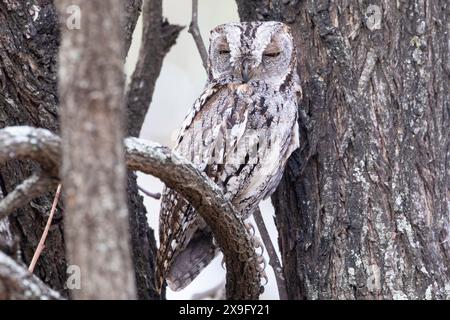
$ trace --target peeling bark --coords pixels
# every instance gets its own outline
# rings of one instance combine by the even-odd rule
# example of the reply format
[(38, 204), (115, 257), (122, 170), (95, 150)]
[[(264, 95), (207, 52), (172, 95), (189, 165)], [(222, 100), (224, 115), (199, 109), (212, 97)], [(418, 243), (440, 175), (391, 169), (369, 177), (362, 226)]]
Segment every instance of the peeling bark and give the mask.
[(291, 157), (282, 182), (272, 198), (276, 211), (276, 220), (290, 299), (448, 299), (450, 295), (449, 259), (450, 255), (448, 197), (449, 103), (450, 99), (447, 85), (449, 81), (449, 8), (447, 0), (427, 1), (417, 0), (405, 2), (385, 1), (249, 1), (237, 0), (241, 20), (280, 20), (291, 26), (297, 46), (298, 68), (304, 94), (300, 106), (305, 114), (301, 122), (302, 148)]

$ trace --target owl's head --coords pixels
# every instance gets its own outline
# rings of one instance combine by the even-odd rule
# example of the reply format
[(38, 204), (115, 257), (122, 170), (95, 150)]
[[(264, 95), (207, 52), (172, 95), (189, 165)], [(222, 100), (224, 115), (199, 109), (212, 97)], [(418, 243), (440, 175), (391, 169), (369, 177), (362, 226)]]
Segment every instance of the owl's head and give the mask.
[(295, 68), (296, 58), (295, 49), (290, 29), (287, 25), (279, 22), (244, 22), (242, 23), (231, 23), (220, 25), (215, 28), (211, 31), (209, 53), (208, 75), (210, 80), (218, 80), (223, 79), (235, 83), (244, 83), (258, 81), (262, 81), (268, 83), (282, 83), (293, 68)]

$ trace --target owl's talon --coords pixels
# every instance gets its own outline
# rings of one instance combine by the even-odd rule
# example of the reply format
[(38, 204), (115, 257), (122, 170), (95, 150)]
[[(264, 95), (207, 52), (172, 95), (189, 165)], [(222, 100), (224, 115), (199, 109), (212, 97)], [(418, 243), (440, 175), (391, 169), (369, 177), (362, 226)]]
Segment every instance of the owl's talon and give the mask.
[(258, 257), (258, 269), (256, 269), (260, 272), (264, 272), (267, 265), (266, 266), (266, 262), (265, 259), (261, 257), (262, 258), (261, 261)]
[(248, 231), (250, 231), (251, 236), (254, 237), (255, 235), (255, 228), (252, 223), (248, 222), (245, 222), (245, 226)]
[(262, 286), (266, 286), (268, 283), (268, 278), (264, 270), (260, 275), (260, 279), (264, 279), (265, 280), (264, 284), (260, 285)]
[(257, 261), (258, 261), (259, 264), (264, 264), (264, 267), (266, 267), (266, 261), (263, 256), (259, 256)]
[(264, 253), (264, 247), (262, 243), (258, 237), (253, 237), (252, 240), (255, 250), (259, 249), (260, 247), (261, 251), (260, 253), (256, 252), (256, 253), (258, 257), (262, 257)]

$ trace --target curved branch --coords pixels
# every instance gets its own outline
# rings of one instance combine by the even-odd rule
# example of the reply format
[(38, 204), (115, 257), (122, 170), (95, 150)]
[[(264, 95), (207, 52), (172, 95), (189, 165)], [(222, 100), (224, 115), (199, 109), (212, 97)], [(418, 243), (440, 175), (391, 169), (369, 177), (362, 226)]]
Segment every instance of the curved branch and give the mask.
[(2, 252), (0, 250), (0, 300), (27, 300), (36, 299), (47, 300), (62, 299), (59, 293), (50, 288), (38, 278), (29, 272), (23, 267), (18, 264), (11, 258)]
[[(258, 265), (257, 256), (249, 234), (242, 220), (230, 202), (225, 199), (221, 189), (204, 174), (197, 169), (192, 163), (163, 146), (136, 138), (126, 138), (125, 143), (127, 165), (129, 169), (141, 171), (155, 176), (162, 180), (168, 187), (177, 191), (192, 204), (210, 227), (219, 246), (224, 254), (227, 267), (227, 281), (226, 290), (228, 299), (257, 299), (260, 292)], [(60, 138), (46, 130), (27, 127), (10, 127), (0, 130), (0, 162), (13, 158), (26, 158), (35, 160), (42, 164), (53, 163), (58, 166), (60, 159)]]
[(61, 159), (60, 147), (61, 141), (59, 137), (48, 130), (35, 128), (27, 126), (16, 126), (14, 127), (7, 127), (0, 130), (0, 165), (5, 163), (5, 162), (17, 159), (28, 159), (36, 161), (40, 164), (42, 168), (52, 176), (58, 176), (58, 172)]
[(45, 175), (33, 174), (25, 180), (19, 185), (3, 199), (0, 202), (0, 221), (7, 216), (15, 210), (23, 206), (24, 203), (28, 203), (35, 198), (45, 193), (53, 186), (57, 184), (57, 179), (52, 179)]
[(251, 240), (243, 221), (229, 201), (225, 199), (221, 189), (203, 173), (187, 160), (172, 152), (169, 148), (135, 138), (128, 138), (125, 140), (127, 163), (129, 168), (153, 175), (161, 179), (168, 187), (177, 191), (190, 202), (210, 227), (219, 246), (224, 254), (227, 267), (227, 299), (257, 299), (260, 290), (257, 257)]

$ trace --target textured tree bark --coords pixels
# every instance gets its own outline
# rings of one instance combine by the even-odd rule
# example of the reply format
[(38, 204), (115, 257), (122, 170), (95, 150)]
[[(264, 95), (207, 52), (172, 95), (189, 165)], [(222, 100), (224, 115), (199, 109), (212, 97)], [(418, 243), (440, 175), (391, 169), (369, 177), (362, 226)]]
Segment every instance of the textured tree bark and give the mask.
[[(0, 31), (2, 39), (0, 46), (0, 128), (11, 125), (26, 124), (50, 129), (54, 132), (58, 130), (56, 79), (56, 56), (59, 44), (58, 22), (52, 1), (10, 1), (0, 3)], [(156, 299), (160, 297), (154, 289), (154, 258), (156, 247), (153, 232), (148, 225), (142, 197), (138, 193), (135, 174), (131, 172), (128, 175), (128, 201), (132, 239), (132, 250), (139, 299)], [(30, 262), (35, 248), (46, 222), (53, 195), (36, 199), (26, 206), (19, 210), (0, 226), (0, 244), (3, 249), (15, 255), (26, 264)], [(63, 220), (62, 207), (59, 207), (46, 243), (46, 247), (34, 272), (48, 284), (65, 295), (66, 266), (63, 236)], [(0, 177), (1, 197), (5, 196), (37, 167), (31, 163), (25, 162), (11, 162), (0, 168)], [(141, 67), (154, 70), (148, 86), (153, 92), (153, 87), (160, 70), (162, 58), (174, 42), (176, 35), (174, 26), (170, 25), (162, 19), (162, 9), (155, 13), (161, 26), (172, 32), (165, 33), (166, 41), (158, 41), (163, 47), (158, 53), (158, 58), (144, 64)], [(132, 34), (142, 5), (143, 0), (129, 0), (124, 2), (126, 18), (123, 24), (125, 35), (125, 49), (129, 48)], [(139, 96), (140, 108), (135, 108), (143, 120), (136, 122), (130, 121), (132, 131), (139, 133), (151, 96), (147, 103)], [(133, 101), (134, 97), (128, 94), (127, 101)], [(65, 23), (65, 19), (61, 18), (60, 22)], [(152, 46), (149, 40), (147, 46)], [(133, 118), (133, 112), (128, 115)]]
[(73, 297), (79, 299), (136, 299), (136, 288), (131, 256), (129, 221), (125, 190), (126, 174), (123, 139), (124, 135), (125, 106), (123, 94), (124, 82), (123, 70), (124, 60), (124, 47), (122, 23), (124, 17), (122, 4), (118, 2), (61, 0), (56, 2), (61, 14), (70, 5), (78, 6), (82, 14), (80, 29), (75, 31), (61, 25), (62, 37), (59, 58), (59, 89), (61, 110), (62, 160), (61, 176), (65, 195), (65, 239), (69, 264), (78, 266), (81, 272), (81, 286), (72, 292)]
[(305, 112), (301, 122), (302, 147), (291, 157), (282, 182), (272, 198), (276, 211), (276, 220), (289, 297), (293, 299), (448, 299), (450, 295), (449, 261), (450, 257), (450, 228), (448, 207), (449, 93), (449, 6), (446, 0), (376, 1), (337, 0), (275, 1), (237, 0), (241, 20), (278, 20), (290, 24), (297, 44), (298, 68), (304, 95), (299, 107)]
[[(56, 57), (59, 43), (58, 20), (51, 0), (30, 1), (10, 0), (0, 1), (0, 127), (23, 124), (46, 128), (58, 132), (56, 81)], [(0, 240), (3, 246), (8, 243), (8, 248), (2, 248), (12, 254), (23, 263), (29, 264), (45, 225), (50, 208), (53, 195), (49, 195), (36, 199), (11, 215), (8, 220), (0, 222), (3, 236)], [(64, 252), (62, 210), (58, 207), (52, 227), (46, 242), (46, 247), (35, 270), (35, 274), (51, 287), (64, 295), (68, 294), (64, 285), (66, 278), (66, 262)], [(37, 168), (33, 163), (13, 161), (0, 168), (0, 183), (2, 196), (6, 196), (11, 191)]]
[(18, 264), (12, 258), (0, 251), (0, 300), (21, 300), (40, 299), (44, 300), (55, 299), (61, 299), (60, 294), (47, 286), (38, 278), (34, 275), (29, 273), (25, 267)]

